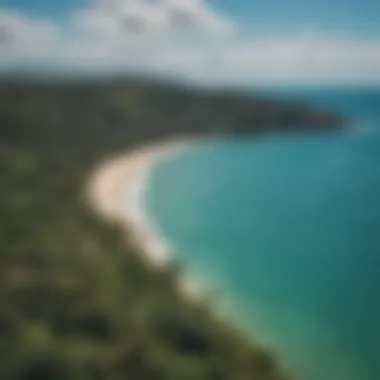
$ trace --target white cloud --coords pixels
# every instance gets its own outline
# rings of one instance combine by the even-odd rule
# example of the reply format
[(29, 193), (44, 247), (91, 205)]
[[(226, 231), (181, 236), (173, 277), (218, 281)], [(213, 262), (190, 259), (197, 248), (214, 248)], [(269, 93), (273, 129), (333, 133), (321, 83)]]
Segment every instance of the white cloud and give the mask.
[(232, 32), (234, 27), (232, 23), (207, 5), (204, 1), (196, 0), (107, 0), (98, 0), (93, 2), (92, 6), (73, 15), (73, 22), (80, 30), (94, 35), (98, 38), (125, 41), (139, 37), (147, 37), (177, 33), (184, 29), (191, 33), (223, 34)]
[(0, 63), (22, 60), (33, 60), (45, 59), (51, 55), (59, 39), (59, 28), (51, 22), (31, 18), (21, 14), (6, 12), (0, 10)]
[[(322, 36), (298, 37), (286, 38), (258, 39), (244, 43), (229, 45), (215, 54), (213, 60), (219, 64), (213, 64), (212, 77), (213, 81), (227, 80), (231, 83), (243, 83), (247, 81), (320, 82), (380, 82), (380, 41), (367, 41), (344, 38), (334, 38)], [(207, 71), (202, 77), (208, 76)]]
[(362, 40), (351, 38), (336, 38), (314, 35), (304, 35), (289, 37), (254, 38), (246, 41), (236, 31), (236, 25), (201, 0), (95, 0), (90, 7), (73, 13), (68, 24), (63, 27), (54, 23), (4, 11), (0, 13), (0, 65), (4, 67), (23, 62), (38, 62), (65, 69), (76, 70), (110, 71), (114, 70), (130, 72), (138, 70), (174, 76), (203, 83), (244, 84), (263, 82), (376, 82), (380, 84), (380, 40)]

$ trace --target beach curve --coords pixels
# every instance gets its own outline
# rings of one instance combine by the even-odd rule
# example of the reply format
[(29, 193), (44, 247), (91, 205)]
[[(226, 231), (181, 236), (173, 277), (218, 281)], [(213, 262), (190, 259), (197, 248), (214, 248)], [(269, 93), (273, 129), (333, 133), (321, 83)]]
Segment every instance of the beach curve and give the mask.
[[(173, 251), (169, 244), (160, 234), (155, 224), (146, 209), (147, 199), (147, 187), (152, 167), (158, 163), (168, 159), (172, 159), (190, 146), (195, 141), (191, 139), (180, 138), (157, 142), (132, 149), (98, 163), (90, 177), (87, 193), (90, 205), (102, 218), (119, 223), (126, 231), (133, 244), (139, 248), (145, 260), (158, 268), (166, 267), (173, 259)], [(188, 296), (199, 298), (201, 293), (199, 286), (187, 276), (183, 276), (179, 279), (178, 288)]]

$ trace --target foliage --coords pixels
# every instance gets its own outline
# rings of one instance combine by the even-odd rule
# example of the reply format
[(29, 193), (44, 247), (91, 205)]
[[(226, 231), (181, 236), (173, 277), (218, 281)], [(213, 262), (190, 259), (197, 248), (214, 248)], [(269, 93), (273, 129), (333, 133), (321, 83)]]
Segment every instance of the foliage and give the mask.
[(106, 155), (138, 143), (175, 134), (227, 133), (311, 126), (324, 128), (340, 120), (336, 116), (324, 111), (316, 111), (301, 105), (288, 104), (227, 93), (209, 93), (155, 84), (113, 81), (86, 83), (56, 83), (14, 80), (0, 83), (0, 375), (0, 379), (61, 379), (88, 380), (92, 379), (175, 380), (268, 380), (283, 379), (270, 354), (252, 344), (226, 324), (220, 321), (206, 305), (183, 299), (174, 286), (175, 273), (154, 269), (145, 262), (132, 244), (126, 244), (119, 227), (97, 219), (83, 201), (83, 186), (90, 168)]

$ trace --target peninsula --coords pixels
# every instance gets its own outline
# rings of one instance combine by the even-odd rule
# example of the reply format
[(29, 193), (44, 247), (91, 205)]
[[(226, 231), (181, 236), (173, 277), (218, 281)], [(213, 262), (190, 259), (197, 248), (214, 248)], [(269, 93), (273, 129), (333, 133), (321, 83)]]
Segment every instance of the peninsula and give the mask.
[[(258, 95), (224, 90), (198, 90), (179, 85), (144, 81), (111, 80), (58, 82), (25, 79), (2, 80), (0, 84), (0, 212), (2, 223), (0, 234), (0, 290), (0, 379), (60, 379), (207, 380), (282, 380), (288, 378), (273, 355), (238, 331), (227, 321), (222, 321), (213, 309), (200, 299), (195, 301), (185, 296), (178, 286), (182, 271), (165, 256), (155, 255), (156, 265), (146, 258), (150, 247), (139, 244), (146, 236), (133, 230), (133, 223), (125, 228), (119, 218), (136, 219), (136, 209), (119, 210), (120, 198), (130, 195), (130, 205), (134, 203), (140, 188), (131, 189), (126, 182), (125, 159), (129, 160), (129, 178), (141, 177), (145, 167), (158, 157), (186, 146), (188, 139), (210, 136), (226, 136), (245, 133), (290, 133), (296, 130), (323, 131), (344, 126), (344, 120), (333, 112), (306, 105), (263, 98)], [(88, 197), (89, 177), (93, 198)]]

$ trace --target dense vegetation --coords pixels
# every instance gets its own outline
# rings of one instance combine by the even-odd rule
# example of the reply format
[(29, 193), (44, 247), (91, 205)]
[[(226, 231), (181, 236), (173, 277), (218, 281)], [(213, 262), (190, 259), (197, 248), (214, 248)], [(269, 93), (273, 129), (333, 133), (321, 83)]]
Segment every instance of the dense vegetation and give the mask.
[(39, 83), (31, 81), (3, 81), (0, 85), (0, 378), (27, 380), (63, 379), (200, 380), (283, 380), (270, 354), (252, 344), (215, 316), (206, 305), (185, 300), (178, 294), (174, 285), (179, 270), (175, 267), (157, 271), (144, 262), (136, 249), (127, 245), (119, 227), (96, 219), (83, 200), (83, 187), (90, 168), (102, 157), (136, 143), (175, 133), (225, 133), (300, 127), (324, 128), (341, 121), (329, 112), (318, 111), (305, 107), (225, 93), (202, 93), (173, 87), (113, 81), (105, 83)]

